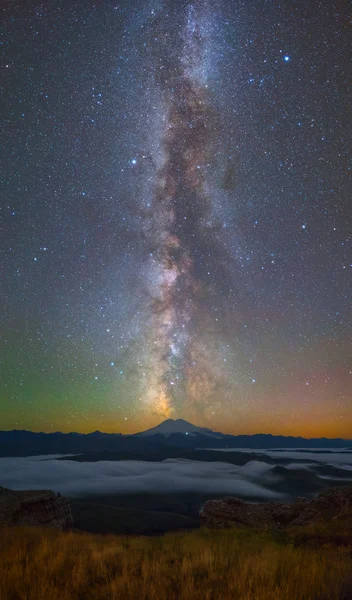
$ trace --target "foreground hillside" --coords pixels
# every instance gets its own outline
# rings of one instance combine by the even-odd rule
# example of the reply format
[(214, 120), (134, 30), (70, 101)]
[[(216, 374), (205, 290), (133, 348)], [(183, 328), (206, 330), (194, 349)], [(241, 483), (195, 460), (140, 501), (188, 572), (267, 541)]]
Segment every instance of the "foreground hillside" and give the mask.
[(350, 576), (352, 569), (351, 547), (331, 538), (328, 530), (307, 531), (307, 540), (297, 540), (294, 533), (262, 533), (246, 530), (225, 530), (215, 531), (204, 529), (190, 533), (168, 534), (162, 537), (149, 538), (106, 536), (77, 533), (61, 533), (51, 529), (14, 527), (2, 529), (0, 539), (0, 600), (40, 600), (46, 598), (53, 600), (135, 600), (349, 600), (352, 596)]

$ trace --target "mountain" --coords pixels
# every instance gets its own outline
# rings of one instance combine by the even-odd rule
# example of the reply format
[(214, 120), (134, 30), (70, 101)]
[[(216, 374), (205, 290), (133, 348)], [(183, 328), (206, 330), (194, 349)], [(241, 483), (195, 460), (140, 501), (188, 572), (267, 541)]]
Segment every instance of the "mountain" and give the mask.
[(192, 424), (183, 419), (167, 419), (155, 427), (154, 427), (134, 435), (141, 437), (148, 437), (158, 435), (160, 434), (166, 437), (175, 434), (183, 434), (191, 436), (201, 435), (210, 438), (221, 439), (225, 437), (224, 434), (218, 433), (206, 428), (199, 427)]
[(56, 454), (87, 454), (114, 453), (124, 458), (142, 456), (146, 461), (150, 456), (167, 458), (178, 455), (178, 449), (194, 450), (201, 449), (254, 449), (258, 450), (267, 449), (312, 449), (322, 448), (326, 449), (351, 448), (352, 440), (319, 438), (309, 439), (297, 437), (274, 436), (269, 434), (241, 435), (237, 436), (219, 433), (206, 428), (196, 426), (182, 419), (168, 419), (158, 426), (136, 434), (124, 435), (119, 433), (113, 434), (108, 434), (98, 431), (87, 434), (73, 432), (65, 434), (58, 432), (52, 433), (34, 432), (23, 430), (0, 431), (0, 457), (22, 456)]
[(73, 432), (65, 434), (60, 432), (49, 433), (39, 432), (34, 432), (23, 430), (13, 430), (9, 431), (0, 431), (0, 457), (21, 456), (55, 454), (66, 454), (87, 453), (96, 451), (115, 450), (119, 447), (119, 443), (124, 436), (120, 434), (106, 434), (95, 432), (92, 434), (84, 434)]

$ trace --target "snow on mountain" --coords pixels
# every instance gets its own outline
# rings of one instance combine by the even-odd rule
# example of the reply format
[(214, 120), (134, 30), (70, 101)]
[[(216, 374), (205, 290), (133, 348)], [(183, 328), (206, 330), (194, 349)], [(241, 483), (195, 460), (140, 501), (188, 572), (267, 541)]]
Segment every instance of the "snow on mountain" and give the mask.
[(192, 436), (196, 435), (200, 435), (215, 438), (222, 438), (223, 434), (215, 432), (209, 429), (196, 426), (190, 423), (183, 419), (167, 419), (155, 427), (152, 428), (137, 434), (140, 437), (144, 437), (156, 435), (161, 434), (167, 437), (173, 434), (181, 433)]

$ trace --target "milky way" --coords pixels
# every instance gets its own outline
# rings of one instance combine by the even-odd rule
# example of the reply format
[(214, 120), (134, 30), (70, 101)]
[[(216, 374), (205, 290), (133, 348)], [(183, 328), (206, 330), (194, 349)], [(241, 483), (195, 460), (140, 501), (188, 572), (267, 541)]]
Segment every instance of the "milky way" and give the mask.
[(155, 175), (155, 191), (151, 205), (151, 213), (146, 229), (151, 242), (150, 268), (153, 273), (151, 292), (153, 300), (151, 306), (152, 316), (150, 324), (152, 345), (149, 349), (152, 373), (146, 399), (156, 411), (169, 416), (174, 408), (181, 409), (190, 403), (199, 404), (203, 413), (211, 402), (220, 377), (213, 369), (216, 359), (214, 348), (210, 351), (202, 340), (209, 311), (204, 310), (202, 298), (210, 298), (212, 293), (208, 278), (214, 267), (213, 255), (217, 253), (218, 263), (222, 258), (214, 225), (210, 222), (212, 215), (212, 199), (207, 180), (207, 172), (211, 166), (216, 119), (207, 90), (207, 57), (211, 52), (211, 23), (216, 16), (205, 2), (187, 3), (178, 13), (176, 33), (170, 33), (169, 14), (162, 16), (154, 26), (154, 35), (163, 40), (163, 53), (153, 57), (155, 82), (162, 96), (165, 116), (162, 136), (163, 160)]
[(89, 431), (94, 430), (133, 432), (154, 425), (168, 416), (233, 433), (270, 433), (347, 436), (351, 425), (351, 213), (350, 209), (351, 141), (348, 59), (351, 42), (347, 7), (331, 2), (322, 12), (320, 2), (275, 3), (258, 0), (173, 0), (78, 2), (58, 1), (50, 4), (11, 2), (4, 7), (2, 136), (3, 196), (0, 208), (1, 246), (0, 428)]

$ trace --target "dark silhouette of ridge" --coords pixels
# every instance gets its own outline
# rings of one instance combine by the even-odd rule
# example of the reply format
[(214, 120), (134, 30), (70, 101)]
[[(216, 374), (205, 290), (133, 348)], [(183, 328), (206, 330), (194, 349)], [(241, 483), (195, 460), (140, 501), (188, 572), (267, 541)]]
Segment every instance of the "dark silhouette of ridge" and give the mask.
[(321, 448), (332, 449), (343, 448), (352, 451), (352, 440), (321, 438), (315, 438), (307, 439), (302, 437), (284, 436), (277, 436), (269, 434), (237, 435), (222, 434), (206, 428), (198, 427), (182, 419), (174, 420), (168, 419), (154, 428), (136, 434), (124, 435), (120, 433), (105, 433), (97, 431), (86, 434), (75, 432), (65, 433), (57, 432), (51, 433), (16, 430), (0, 431), (0, 457), (54, 454), (72, 454), (110, 452), (119, 453), (144, 453), (147, 457), (149, 453), (166, 454), (171, 447), (193, 450), (198, 448), (209, 449), (241, 448), (256, 449), (304, 449)]

